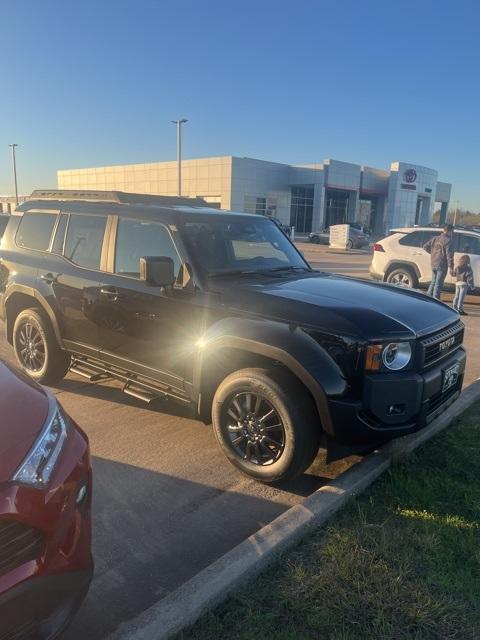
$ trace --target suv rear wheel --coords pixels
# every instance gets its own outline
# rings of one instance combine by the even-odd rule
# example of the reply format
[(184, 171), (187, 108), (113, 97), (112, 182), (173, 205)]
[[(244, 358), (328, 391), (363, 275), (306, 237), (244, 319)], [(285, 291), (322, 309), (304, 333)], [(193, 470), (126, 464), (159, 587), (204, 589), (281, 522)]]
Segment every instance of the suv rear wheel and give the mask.
[(16, 318), (13, 331), (13, 343), (16, 359), (22, 370), (38, 382), (45, 384), (54, 384), (60, 381), (66, 374), (70, 365), (70, 356), (59, 347), (50, 322), (41, 310), (32, 308), (22, 311)]
[(416, 276), (414, 272), (411, 268), (407, 267), (398, 267), (388, 272), (386, 280), (387, 282), (398, 286), (409, 288), (416, 288), (418, 285), (418, 281)]
[(320, 429), (312, 400), (302, 385), (290, 374), (272, 372), (264, 369), (244, 369), (231, 374), (220, 384), (213, 401), (212, 416), (215, 433), (220, 445), (230, 462), (244, 473), (265, 483), (274, 483), (291, 479), (303, 473), (315, 459), (319, 447)]

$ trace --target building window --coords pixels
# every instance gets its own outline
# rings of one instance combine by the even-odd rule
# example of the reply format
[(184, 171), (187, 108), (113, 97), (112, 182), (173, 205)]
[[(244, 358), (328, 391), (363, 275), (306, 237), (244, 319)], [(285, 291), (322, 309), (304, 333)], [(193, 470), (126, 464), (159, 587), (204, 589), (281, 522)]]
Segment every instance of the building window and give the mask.
[(266, 215), (266, 198), (264, 197), (249, 196), (245, 195), (244, 200), (244, 211), (247, 213), (257, 214), (262, 215)]
[(296, 231), (301, 233), (310, 232), (312, 229), (313, 205), (314, 199), (314, 186), (299, 186), (297, 187), (292, 187), (291, 198), (290, 225), (295, 227)]
[(326, 196), (326, 228), (330, 227), (331, 225), (344, 224), (348, 221), (348, 217), (349, 201), (351, 196), (351, 192), (347, 191), (332, 189), (327, 189)]

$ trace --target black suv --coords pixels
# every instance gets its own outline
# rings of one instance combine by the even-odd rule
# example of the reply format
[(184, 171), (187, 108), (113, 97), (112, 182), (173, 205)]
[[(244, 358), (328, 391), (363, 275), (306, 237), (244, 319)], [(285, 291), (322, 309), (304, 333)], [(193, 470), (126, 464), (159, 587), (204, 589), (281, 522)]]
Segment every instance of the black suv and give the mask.
[(123, 391), (148, 402), (164, 395), (189, 404), (206, 423), (212, 421), (218, 441), (229, 460), (244, 472), (266, 483), (284, 480), (303, 472), (315, 458), (322, 432), (329, 442), (362, 449), (420, 429), (445, 409), (460, 394), (465, 366), (463, 327), (456, 312), (436, 300), (389, 285), (360, 281), (313, 270), (277, 225), (265, 217), (210, 209), (205, 201), (113, 192), (33, 192), (31, 200), (20, 205), (8, 224), (0, 249), (0, 316), (5, 319), (6, 335), (23, 370), (39, 382), (56, 383), (70, 370), (95, 381), (110, 377), (123, 381)]

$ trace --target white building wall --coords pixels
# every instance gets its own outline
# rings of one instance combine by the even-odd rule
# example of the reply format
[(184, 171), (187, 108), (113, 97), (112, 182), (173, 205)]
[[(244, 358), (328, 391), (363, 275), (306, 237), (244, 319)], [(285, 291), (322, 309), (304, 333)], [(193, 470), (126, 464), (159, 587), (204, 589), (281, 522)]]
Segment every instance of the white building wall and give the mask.
[(414, 226), (415, 222), (418, 197), (422, 199), (420, 218), (418, 224), (427, 224), (431, 221), (433, 214), (438, 172), (432, 169), (409, 163), (395, 162), (391, 164), (391, 170), (389, 182), (386, 228)]
[(232, 182), (231, 209), (235, 211), (245, 211), (245, 197), (266, 198), (276, 218), (285, 223), (289, 224), (290, 214), (291, 193), (288, 183), (288, 179), (290, 166), (282, 164), (247, 158), (232, 157)]
[[(64, 189), (118, 190), (130, 192), (166, 195), (177, 195), (177, 162), (171, 162), (163, 162), (67, 170), (61, 170), (57, 172), (58, 187)], [(193, 197), (204, 197), (207, 201), (220, 204), (224, 208), (228, 209), (231, 205), (232, 156), (205, 158), (182, 161), (182, 195)]]
[[(325, 211), (326, 189), (330, 188), (351, 191), (348, 215), (350, 221), (358, 220), (360, 198), (369, 194), (377, 196), (380, 217), (385, 205), (386, 213), (383, 217), (385, 228), (414, 224), (418, 196), (422, 197), (422, 223), (430, 222), (433, 213), (435, 200), (449, 204), (451, 184), (438, 182), (436, 170), (408, 163), (396, 162), (391, 165), (390, 171), (329, 159), (320, 164), (295, 166), (248, 158), (223, 156), (182, 161), (182, 196), (201, 197), (226, 209), (245, 211), (245, 197), (265, 198), (268, 211), (283, 223), (290, 224), (291, 192), (292, 186), (313, 185), (314, 191), (312, 230), (321, 230), (325, 225)], [(167, 195), (177, 195), (177, 163), (173, 161), (151, 163), (63, 170), (58, 171), (58, 188), (65, 189), (119, 190), (130, 192)], [(402, 189), (406, 171), (413, 169), (415, 173), (415, 190)]]

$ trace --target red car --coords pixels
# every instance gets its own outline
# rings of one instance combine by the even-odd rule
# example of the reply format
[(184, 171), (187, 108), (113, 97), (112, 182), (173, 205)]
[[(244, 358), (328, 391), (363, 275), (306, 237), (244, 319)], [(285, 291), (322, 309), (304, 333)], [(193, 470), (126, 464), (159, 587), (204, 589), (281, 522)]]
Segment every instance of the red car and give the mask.
[(0, 362), (0, 640), (53, 640), (63, 631), (85, 596), (92, 576), (91, 536), (91, 505), (92, 485), (89, 447), (87, 437), (68, 416), (50, 393), (19, 372)]

